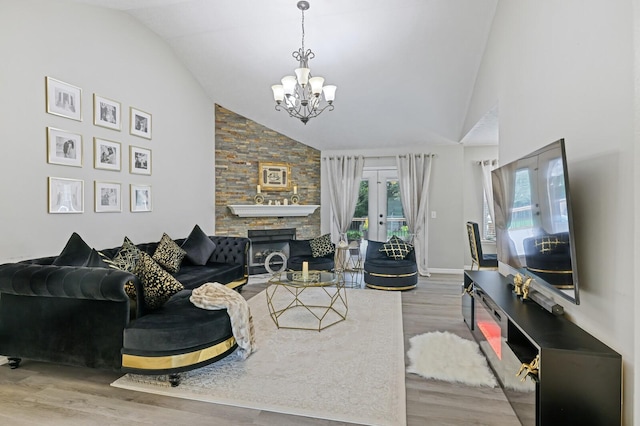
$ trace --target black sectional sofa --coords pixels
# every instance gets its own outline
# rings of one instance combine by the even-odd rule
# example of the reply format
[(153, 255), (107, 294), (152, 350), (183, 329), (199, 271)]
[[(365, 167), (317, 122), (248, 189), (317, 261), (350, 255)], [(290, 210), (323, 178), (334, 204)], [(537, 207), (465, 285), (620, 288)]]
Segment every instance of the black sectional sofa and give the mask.
[[(191, 290), (207, 282), (217, 282), (239, 290), (248, 282), (248, 254), (250, 242), (249, 238), (224, 236), (207, 236), (215, 245), (215, 249), (203, 265), (196, 265), (185, 258), (178, 272), (172, 275), (185, 287), (159, 308), (151, 310), (144, 301), (143, 283), (133, 273), (104, 266), (57, 266), (60, 255), (0, 265), (0, 354), (8, 357), (12, 368), (17, 368), (21, 358), (64, 364), (125, 371), (144, 371), (147, 367), (143, 365), (123, 366), (123, 355), (144, 356), (161, 355), (170, 357), (192, 352), (205, 351), (214, 355), (195, 364), (185, 364), (168, 368), (156, 364), (147, 371), (151, 374), (171, 373), (205, 365), (231, 353), (236, 347), (226, 310), (214, 311), (199, 310), (187, 300)], [(151, 255), (159, 245), (155, 242), (135, 245), (142, 251)], [(132, 282), (137, 294), (135, 303), (125, 291), (125, 286)], [(122, 247), (100, 250), (107, 259), (113, 257)], [(216, 326), (203, 329), (187, 324), (192, 320)], [(209, 349), (217, 345), (225, 349), (215, 351)], [(174, 240), (181, 247), (186, 239)], [(151, 352), (145, 353), (145, 348), (149, 348)]]

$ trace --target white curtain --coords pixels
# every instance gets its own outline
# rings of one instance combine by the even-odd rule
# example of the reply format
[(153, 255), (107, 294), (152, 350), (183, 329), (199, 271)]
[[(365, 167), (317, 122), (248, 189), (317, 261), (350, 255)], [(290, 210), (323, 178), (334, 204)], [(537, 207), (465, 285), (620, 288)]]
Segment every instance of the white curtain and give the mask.
[(364, 156), (348, 157), (335, 156), (337, 157), (326, 157), (323, 159), (328, 182), (331, 205), (332, 216), (334, 227), (339, 233), (339, 240), (347, 242), (346, 233), (352, 221), (357, 202), (364, 163)]
[(421, 275), (428, 276), (428, 230), (427, 213), (429, 206), (429, 189), (432, 161), (433, 156), (429, 154), (409, 154), (395, 157), (398, 170), (401, 199), (405, 217), (415, 250), (418, 270)]
[(495, 225), (494, 199), (493, 196), (493, 190), (491, 180), (491, 171), (497, 167), (497, 160), (485, 160), (480, 162), (482, 173), (482, 181), (484, 192), (485, 197), (491, 220)]

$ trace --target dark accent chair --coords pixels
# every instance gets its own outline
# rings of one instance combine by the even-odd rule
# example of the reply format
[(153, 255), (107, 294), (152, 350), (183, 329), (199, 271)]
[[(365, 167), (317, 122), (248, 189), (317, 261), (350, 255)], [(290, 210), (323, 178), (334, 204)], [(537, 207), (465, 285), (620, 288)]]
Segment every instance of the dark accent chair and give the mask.
[(525, 253), (526, 269), (551, 284), (561, 288), (566, 286), (573, 287), (573, 281), (569, 235), (567, 232), (553, 234), (545, 234), (524, 239), (523, 244)]
[(418, 276), (417, 266), (414, 248), (407, 254), (404, 259), (394, 259), (389, 257), (379, 249), (386, 243), (369, 240), (364, 265), (364, 281), (367, 287), (374, 289), (385, 290), (408, 290), (413, 289), (417, 286)]
[(472, 260), (471, 271), (477, 264), (478, 270), (485, 268), (495, 269), (498, 267), (497, 254), (484, 254), (482, 248), (478, 224), (470, 221), (466, 223), (466, 224)]
[(309, 270), (330, 271), (334, 269), (334, 263), (335, 248), (334, 252), (320, 257), (313, 257), (310, 242), (312, 240), (289, 240), (289, 256), (287, 260), (287, 269), (295, 271), (301, 271), (303, 262), (308, 262)]

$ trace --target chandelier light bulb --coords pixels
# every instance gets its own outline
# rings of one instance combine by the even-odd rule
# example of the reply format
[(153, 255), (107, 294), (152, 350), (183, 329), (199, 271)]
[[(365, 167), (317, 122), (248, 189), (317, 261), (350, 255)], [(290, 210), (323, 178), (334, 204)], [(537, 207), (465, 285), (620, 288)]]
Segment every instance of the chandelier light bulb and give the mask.
[(313, 95), (318, 96), (321, 94), (323, 85), (325, 79), (322, 77), (313, 77), (309, 79), (309, 83), (311, 86), (311, 90)]
[(333, 85), (327, 85), (323, 87), (323, 91), (325, 100), (330, 104), (334, 101), (335, 97), (335, 93), (337, 88), (337, 86)]
[(310, 70), (309, 68), (298, 68), (294, 70), (297, 77), (297, 82), (303, 87), (307, 84), (309, 80)]
[(280, 103), (284, 100), (284, 89), (282, 85), (272, 85), (273, 96), (275, 101), (279, 104)]
[(286, 76), (281, 80), (285, 95), (293, 95), (295, 91), (296, 83), (296, 78), (293, 76)]

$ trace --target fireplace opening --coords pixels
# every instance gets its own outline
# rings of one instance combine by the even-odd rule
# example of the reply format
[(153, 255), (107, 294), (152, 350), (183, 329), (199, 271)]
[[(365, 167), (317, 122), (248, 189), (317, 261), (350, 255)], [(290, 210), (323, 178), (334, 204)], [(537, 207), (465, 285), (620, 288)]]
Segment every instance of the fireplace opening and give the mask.
[[(283, 228), (281, 229), (271, 229), (249, 230), (247, 232), (248, 237), (251, 241), (249, 260), (249, 274), (257, 274), (266, 273), (265, 261), (270, 254), (276, 252), (283, 252), (288, 258), (288, 241), (292, 239), (296, 239), (296, 228)], [(272, 269), (279, 270), (283, 263), (277, 255), (270, 263)]]

